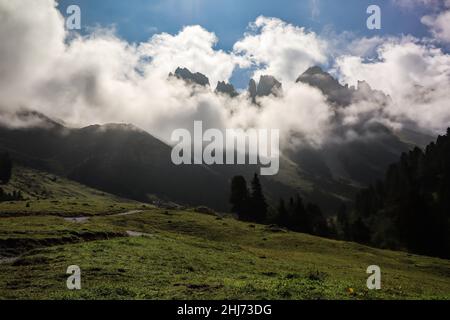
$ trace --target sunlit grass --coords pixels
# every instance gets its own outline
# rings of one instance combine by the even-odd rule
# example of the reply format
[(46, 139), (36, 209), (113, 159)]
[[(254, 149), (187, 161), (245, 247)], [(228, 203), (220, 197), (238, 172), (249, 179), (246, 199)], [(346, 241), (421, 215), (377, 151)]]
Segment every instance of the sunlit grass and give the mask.
[[(0, 219), (0, 233), (24, 237), (48, 235), (62, 236), (69, 232), (102, 232), (116, 234), (108, 240), (85, 241), (43, 248), (28, 252), (13, 264), (3, 264), (0, 273), (0, 298), (135, 299), (379, 299), (421, 298), (428, 299), (450, 299), (450, 262), (443, 260), (369, 248), (356, 244), (335, 241), (289, 232), (274, 232), (265, 226), (243, 223), (230, 218), (222, 218), (185, 211), (175, 212), (154, 209), (128, 216), (93, 217), (83, 224), (68, 223), (58, 217), (35, 217), (25, 223), (23, 218)], [(65, 269), (72, 264), (81, 266), (83, 287), (81, 291), (68, 291), (65, 286)], [(366, 287), (366, 268), (374, 263), (382, 268), (382, 291), (369, 291)], [(145, 237), (125, 237), (120, 234), (130, 230), (147, 233)]]

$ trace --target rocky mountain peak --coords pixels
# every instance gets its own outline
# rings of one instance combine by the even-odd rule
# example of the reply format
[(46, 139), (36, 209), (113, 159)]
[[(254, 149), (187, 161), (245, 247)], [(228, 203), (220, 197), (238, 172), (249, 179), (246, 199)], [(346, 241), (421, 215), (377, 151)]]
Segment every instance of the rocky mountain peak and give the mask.
[(260, 77), (260, 80), (257, 89), (257, 96), (261, 97), (262, 96), (267, 96), (272, 94), (277, 96), (282, 87), (282, 85), (275, 77), (268, 75), (264, 75)]
[(255, 79), (251, 79), (249, 83), (249, 87), (248, 91), (251, 98), (254, 103), (257, 97), (262, 97), (271, 95), (278, 96), (282, 89), (282, 84), (275, 77), (268, 75), (262, 75), (257, 85)]
[(322, 70), (322, 68), (316, 66), (308, 69), (301, 75), (300, 75), (296, 81), (298, 83), (303, 83), (309, 85), (318, 89), (327, 97), (329, 102), (341, 106), (347, 106), (351, 104), (354, 92), (354, 88), (350, 88), (347, 86), (341, 85), (338, 80), (328, 73)]
[(320, 90), (327, 98), (329, 102), (335, 105), (344, 107), (349, 105), (353, 102), (370, 98), (373, 101), (377, 101), (381, 105), (387, 102), (389, 98), (382, 91), (373, 90), (367, 82), (363, 81), (358, 81), (356, 89), (354, 86), (343, 85), (330, 74), (322, 70), (319, 66), (308, 68), (303, 74), (299, 76), (296, 82), (299, 83), (299, 82), (307, 84)]
[(178, 78), (178, 79), (182, 79), (187, 82), (192, 84), (196, 84), (202, 86), (208, 86), (210, 85), (209, 80), (204, 74), (198, 72), (194, 73), (192, 73), (189, 69), (185, 68), (178, 67), (173, 75), (172, 73), (168, 76), (174, 76)]
[(224, 82), (225, 81), (219, 81), (216, 88), (216, 93), (221, 93), (231, 96), (229, 97), (234, 97), (238, 95), (238, 92), (237, 92), (232, 84)]

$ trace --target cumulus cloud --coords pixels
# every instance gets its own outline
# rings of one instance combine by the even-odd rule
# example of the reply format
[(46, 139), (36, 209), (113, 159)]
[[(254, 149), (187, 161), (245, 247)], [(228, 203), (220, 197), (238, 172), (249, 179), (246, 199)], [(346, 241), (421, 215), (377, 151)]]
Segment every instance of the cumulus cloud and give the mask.
[(448, 89), (450, 85), (450, 55), (431, 45), (422, 43), (416, 39), (409, 37), (398, 39), (392, 39), (379, 46), (377, 60), (365, 60), (360, 57), (351, 55), (340, 57), (335, 64), (344, 82), (355, 84), (359, 80), (367, 81), (374, 89), (381, 90), (390, 95), (392, 102), (385, 111), (402, 121), (412, 121), (427, 129), (440, 133), (450, 122), (450, 110), (448, 106), (450, 99), (450, 93)]
[[(53, 118), (61, 119), (70, 125), (82, 126), (94, 123), (123, 122), (132, 123), (167, 141), (175, 128), (192, 126), (193, 120), (203, 120), (206, 127), (222, 128), (235, 127), (268, 127), (270, 118), (284, 109), (290, 114), (290, 127), (294, 126), (302, 132), (314, 131), (309, 140), (318, 140), (319, 125), (314, 126), (312, 118), (304, 122), (301, 118), (313, 115), (318, 100), (323, 101), (317, 106), (319, 115), (324, 112), (323, 97), (311, 88), (303, 88), (302, 94), (309, 97), (308, 90), (312, 91), (315, 98), (299, 100), (295, 105), (291, 93), (286, 94), (284, 107), (283, 100), (262, 102), (268, 108), (260, 108), (254, 105), (243, 95), (234, 99), (214, 94), (215, 82), (223, 80), (228, 80), (236, 66), (243, 67), (265, 61), (274, 63), (266, 71), (284, 78), (282, 74), (288, 67), (282, 63), (286, 56), (298, 59), (296, 76), (315, 61), (314, 54), (319, 54), (319, 60), (325, 59), (323, 53), (319, 53), (318, 40), (315, 35), (275, 19), (259, 18), (254, 25), (262, 28), (260, 42), (253, 48), (247, 45), (254, 42), (253, 35), (247, 35), (237, 47), (239, 52), (225, 52), (214, 48), (218, 40), (214, 34), (199, 26), (187, 26), (175, 35), (164, 33), (156, 35), (146, 42), (139, 44), (131, 44), (117, 37), (113, 30), (97, 30), (86, 36), (68, 35), (64, 29), (64, 22), (53, 0), (34, 1), (31, 5), (27, 0), (10, 1), (0, 0), (0, 14), (8, 19), (2, 19), (0, 56), (1, 84), (0, 89), (2, 111), (26, 108), (39, 111)], [(190, 87), (181, 80), (167, 76), (179, 66), (187, 67), (196, 72), (202, 72), (210, 78), (212, 88)], [(279, 53), (283, 56), (275, 57), (277, 53), (268, 52), (271, 58), (257, 51), (282, 34), (287, 42), (300, 39), (304, 45), (313, 44), (312, 49), (285, 46)], [(271, 128), (279, 128), (286, 119), (278, 117), (269, 123)]]
[(0, 91), (3, 103), (8, 106), (11, 98), (17, 99), (19, 95), (26, 95), (33, 84), (48, 72), (52, 62), (63, 53), (65, 48), (64, 43), (65, 33), (62, 27), (63, 23), (62, 18), (58, 13), (52, 0), (30, 2), (18, 1), (0, 1), (0, 19), (1, 23), (0, 32)]
[(239, 54), (259, 68), (255, 74), (256, 79), (263, 74), (270, 74), (282, 81), (295, 81), (301, 72), (314, 65), (319, 64), (323, 64), (327, 62), (327, 46), (326, 42), (322, 40), (313, 32), (308, 31), (304, 28), (294, 26), (276, 18), (271, 18), (260, 16), (250, 26), (251, 30), (239, 41), (234, 46), (234, 51)]
[[(135, 124), (168, 143), (173, 129), (192, 127), (195, 120), (203, 120), (205, 128), (267, 128), (280, 129), (283, 141), (289, 145), (304, 143), (319, 145), (332, 136), (333, 125), (352, 126), (359, 121), (366, 123), (376, 121), (395, 127), (403, 119), (416, 122), (425, 128), (440, 130), (450, 122), (447, 104), (450, 99), (448, 91), (450, 72), (450, 58), (440, 50), (412, 39), (363, 38), (353, 40), (358, 50), (348, 51), (336, 61), (336, 73), (341, 76), (341, 81), (356, 84), (357, 80), (366, 80), (370, 85), (391, 95), (392, 103), (375, 99), (370, 95), (339, 111), (329, 105), (322, 92), (305, 84), (295, 83), (296, 78), (309, 67), (330, 62), (336, 45), (315, 33), (275, 18), (259, 17), (250, 26), (250, 30), (235, 44), (232, 53), (216, 49), (218, 40), (215, 34), (199, 26), (187, 26), (175, 34), (159, 33), (143, 43), (133, 44), (117, 37), (113, 30), (96, 30), (86, 36), (68, 34), (54, 0), (29, 1), (25, 0), (0, 0), (0, 97), (0, 113), (26, 108), (39, 111), (50, 117), (63, 120), (70, 125), (81, 126), (97, 123), (123, 122)], [(283, 94), (278, 97), (272, 96), (261, 98), (255, 106), (244, 94), (234, 98), (213, 93), (217, 81), (227, 81), (237, 67), (256, 69), (254, 76), (269, 74), (283, 82)], [(179, 66), (208, 75), (212, 87), (193, 87), (174, 77), (167, 76)], [(19, 118), (9, 117), (10, 123), (18, 125)], [(363, 58), (371, 55), (378, 56), (374, 61)]]
[[(435, 38), (445, 43), (450, 43), (450, 10), (448, 10), (435, 15), (427, 15), (421, 18), (421, 22), (428, 27), (429, 27), (431, 32)], [(450, 6), (450, 1), (449, 4)]]
[(314, 146), (320, 146), (329, 135), (331, 128), (331, 122), (334, 116), (334, 112), (327, 103), (325, 98), (319, 90), (304, 84), (290, 84), (285, 88), (285, 92), (282, 97), (269, 96), (263, 98), (260, 102), (264, 109), (259, 111), (256, 126), (262, 128), (279, 129), (285, 146), (295, 147), (305, 142)]
[(450, 8), (450, 0), (392, 0), (394, 4), (398, 5), (399, 7), (408, 9), (412, 9), (419, 6), (427, 9), (431, 13), (426, 15), (421, 18), (421, 22), (428, 27), (430, 31), (434, 38), (444, 43), (450, 43), (450, 10), (447, 9)]
[(201, 73), (206, 74), (214, 85), (219, 81), (228, 80), (237, 64), (245, 65), (245, 61), (220, 50), (215, 50), (214, 47), (217, 43), (218, 39), (214, 33), (211, 33), (199, 26), (187, 26), (176, 35), (171, 35), (166, 33), (158, 34), (152, 37), (149, 42), (142, 44), (139, 48), (140, 55), (151, 58), (152, 63), (147, 66), (147, 72), (158, 72), (165, 77), (169, 72), (173, 72), (179, 66), (183, 66)]

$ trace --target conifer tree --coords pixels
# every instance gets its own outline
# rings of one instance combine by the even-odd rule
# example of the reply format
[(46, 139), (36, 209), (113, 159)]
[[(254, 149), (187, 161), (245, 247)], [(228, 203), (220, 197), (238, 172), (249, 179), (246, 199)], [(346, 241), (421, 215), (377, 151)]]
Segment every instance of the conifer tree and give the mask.
[(287, 209), (286, 208), (285, 203), (283, 199), (280, 199), (278, 209), (277, 223), (281, 226), (286, 227), (290, 226), (289, 225), (289, 214)]
[(263, 192), (261, 184), (259, 178), (256, 173), (253, 178), (251, 183), (252, 187), (251, 198), (251, 211), (252, 217), (255, 221), (260, 222), (265, 221), (267, 216), (267, 210), (268, 206), (265, 198)]
[(0, 184), (7, 184), (11, 178), (12, 170), (12, 162), (10, 158), (8, 153), (3, 153), (5, 154), (0, 154)]
[(247, 182), (243, 176), (236, 176), (232, 178), (231, 188), (230, 204), (232, 205), (231, 212), (238, 214), (240, 220), (249, 220), (250, 216), (249, 215), (249, 199), (250, 201), (249, 192), (247, 186)]

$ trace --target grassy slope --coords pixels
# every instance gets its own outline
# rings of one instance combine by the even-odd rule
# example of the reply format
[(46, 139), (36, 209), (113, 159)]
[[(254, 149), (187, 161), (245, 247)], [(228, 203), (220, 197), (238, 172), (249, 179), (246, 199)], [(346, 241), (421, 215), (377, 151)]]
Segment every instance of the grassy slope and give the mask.
[[(450, 261), (370, 248), (356, 244), (329, 240), (236, 221), (231, 218), (220, 218), (188, 211), (167, 211), (155, 208), (145, 208), (143, 212), (125, 216), (103, 216), (101, 211), (94, 210), (87, 212), (92, 217), (83, 223), (69, 222), (58, 216), (49, 215), (46, 210), (55, 211), (50, 205), (37, 215), (33, 210), (33, 216), (0, 217), (0, 256), (21, 255), (15, 262), (3, 260), (0, 269), (0, 298), (29, 298), (124, 299), (204, 299), (368, 299), (433, 298), (450, 299)], [(366, 267), (373, 264), (380, 265), (382, 272), (382, 291), (368, 291), (366, 287)], [(80, 266), (82, 271), (82, 290), (74, 292), (66, 289), (66, 268), (74, 264)], [(82, 201), (77, 200), (71, 211), (81, 212), (87, 208), (82, 203), (90, 204), (89, 208), (102, 208), (90, 203), (90, 195)], [(127, 231), (142, 232), (146, 235), (135, 237), (127, 236)], [(9, 204), (8, 210), (11, 215), (15, 206), (21, 210), (23, 204)], [(110, 198), (108, 204), (119, 200)], [(350, 294), (347, 288), (352, 288), (354, 293)], [(66, 181), (62, 185), (72, 184)]]
[(15, 215), (51, 214), (63, 216), (89, 215), (113, 213), (116, 213), (134, 209), (138, 207), (139, 203), (121, 198), (90, 188), (69, 180), (54, 175), (31, 169), (22, 167), (14, 167), (13, 172), (13, 177), (8, 185), (1, 187), (7, 192), (11, 192), (15, 190), (21, 190), (26, 201), (0, 203), (0, 215), (4, 216), (10, 214)]

